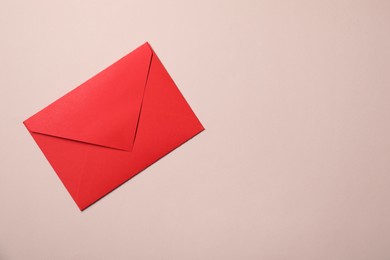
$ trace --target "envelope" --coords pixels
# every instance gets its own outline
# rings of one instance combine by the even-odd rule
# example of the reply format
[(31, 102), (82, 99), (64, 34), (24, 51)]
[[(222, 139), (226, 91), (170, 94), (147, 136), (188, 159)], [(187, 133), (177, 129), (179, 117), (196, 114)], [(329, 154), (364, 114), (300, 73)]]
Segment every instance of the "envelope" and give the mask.
[(49, 162), (80, 210), (83, 210), (188, 140), (205, 129), (202, 125), (149, 44), (145, 43), (130, 53), (65, 95), (32, 116), (23, 122), (31, 135)]

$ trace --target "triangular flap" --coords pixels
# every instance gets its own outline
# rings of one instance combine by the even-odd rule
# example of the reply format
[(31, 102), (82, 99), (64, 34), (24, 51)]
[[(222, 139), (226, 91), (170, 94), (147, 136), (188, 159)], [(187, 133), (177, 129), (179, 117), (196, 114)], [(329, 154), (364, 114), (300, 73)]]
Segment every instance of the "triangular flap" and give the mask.
[(24, 122), (26, 126), (30, 131), (62, 138), (123, 150), (132, 150), (134, 140), (136, 132), (145, 88), (152, 56), (152, 50), (147, 42), (132, 52), (116, 62), (67, 94), (57, 100), (31, 117)]

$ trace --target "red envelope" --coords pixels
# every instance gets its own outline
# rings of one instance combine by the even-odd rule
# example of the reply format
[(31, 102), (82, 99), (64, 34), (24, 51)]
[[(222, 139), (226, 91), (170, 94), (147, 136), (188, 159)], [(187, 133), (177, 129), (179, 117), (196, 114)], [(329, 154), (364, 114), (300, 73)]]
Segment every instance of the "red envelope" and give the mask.
[(83, 210), (194, 136), (204, 130), (202, 125), (186, 101), (149, 44), (145, 43), (138, 48), (23, 122), (79, 208)]

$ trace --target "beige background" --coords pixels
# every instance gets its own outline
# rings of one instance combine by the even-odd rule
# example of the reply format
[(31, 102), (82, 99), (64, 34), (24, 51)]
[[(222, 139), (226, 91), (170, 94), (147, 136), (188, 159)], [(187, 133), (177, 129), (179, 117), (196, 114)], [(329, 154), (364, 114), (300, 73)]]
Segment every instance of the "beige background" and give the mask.
[[(194, 1), (68, 1), (28, 1), (0, 0), (0, 137), (0, 259), (276, 259), (332, 259), (374, 260), (390, 259), (390, 70), (390, 2), (369, 0), (223, 1), (210, 0)], [(82, 213), (77, 208), (38, 148), (23, 126), (22, 121), (147, 40), (150, 42), (206, 128), (205, 132), (178, 149)]]

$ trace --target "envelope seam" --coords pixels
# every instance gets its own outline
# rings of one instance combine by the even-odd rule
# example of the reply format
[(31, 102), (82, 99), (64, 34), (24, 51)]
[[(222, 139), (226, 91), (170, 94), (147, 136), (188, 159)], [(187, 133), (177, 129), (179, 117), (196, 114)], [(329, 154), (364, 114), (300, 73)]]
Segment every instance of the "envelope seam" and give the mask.
[(133, 144), (133, 148), (135, 142), (138, 130), (139, 123), (142, 111), (144, 99), (145, 97), (145, 93), (147, 86), (149, 76), (152, 62), (154, 55), (153, 50), (152, 52), (149, 64), (147, 75), (144, 88), (143, 95), (142, 97), (140, 109), (137, 121), (135, 134), (134, 135)]
[(80, 143), (86, 144), (90, 145), (104, 148), (117, 150), (122, 151), (127, 151), (129, 150), (114, 147), (103, 145), (93, 143), (85, 141), (83, 141), (75, 139), (64, 137), (56, 135), (48, 134), (30, 130), (33, 133), (48, 136), (61, 139), (67, 140)]

